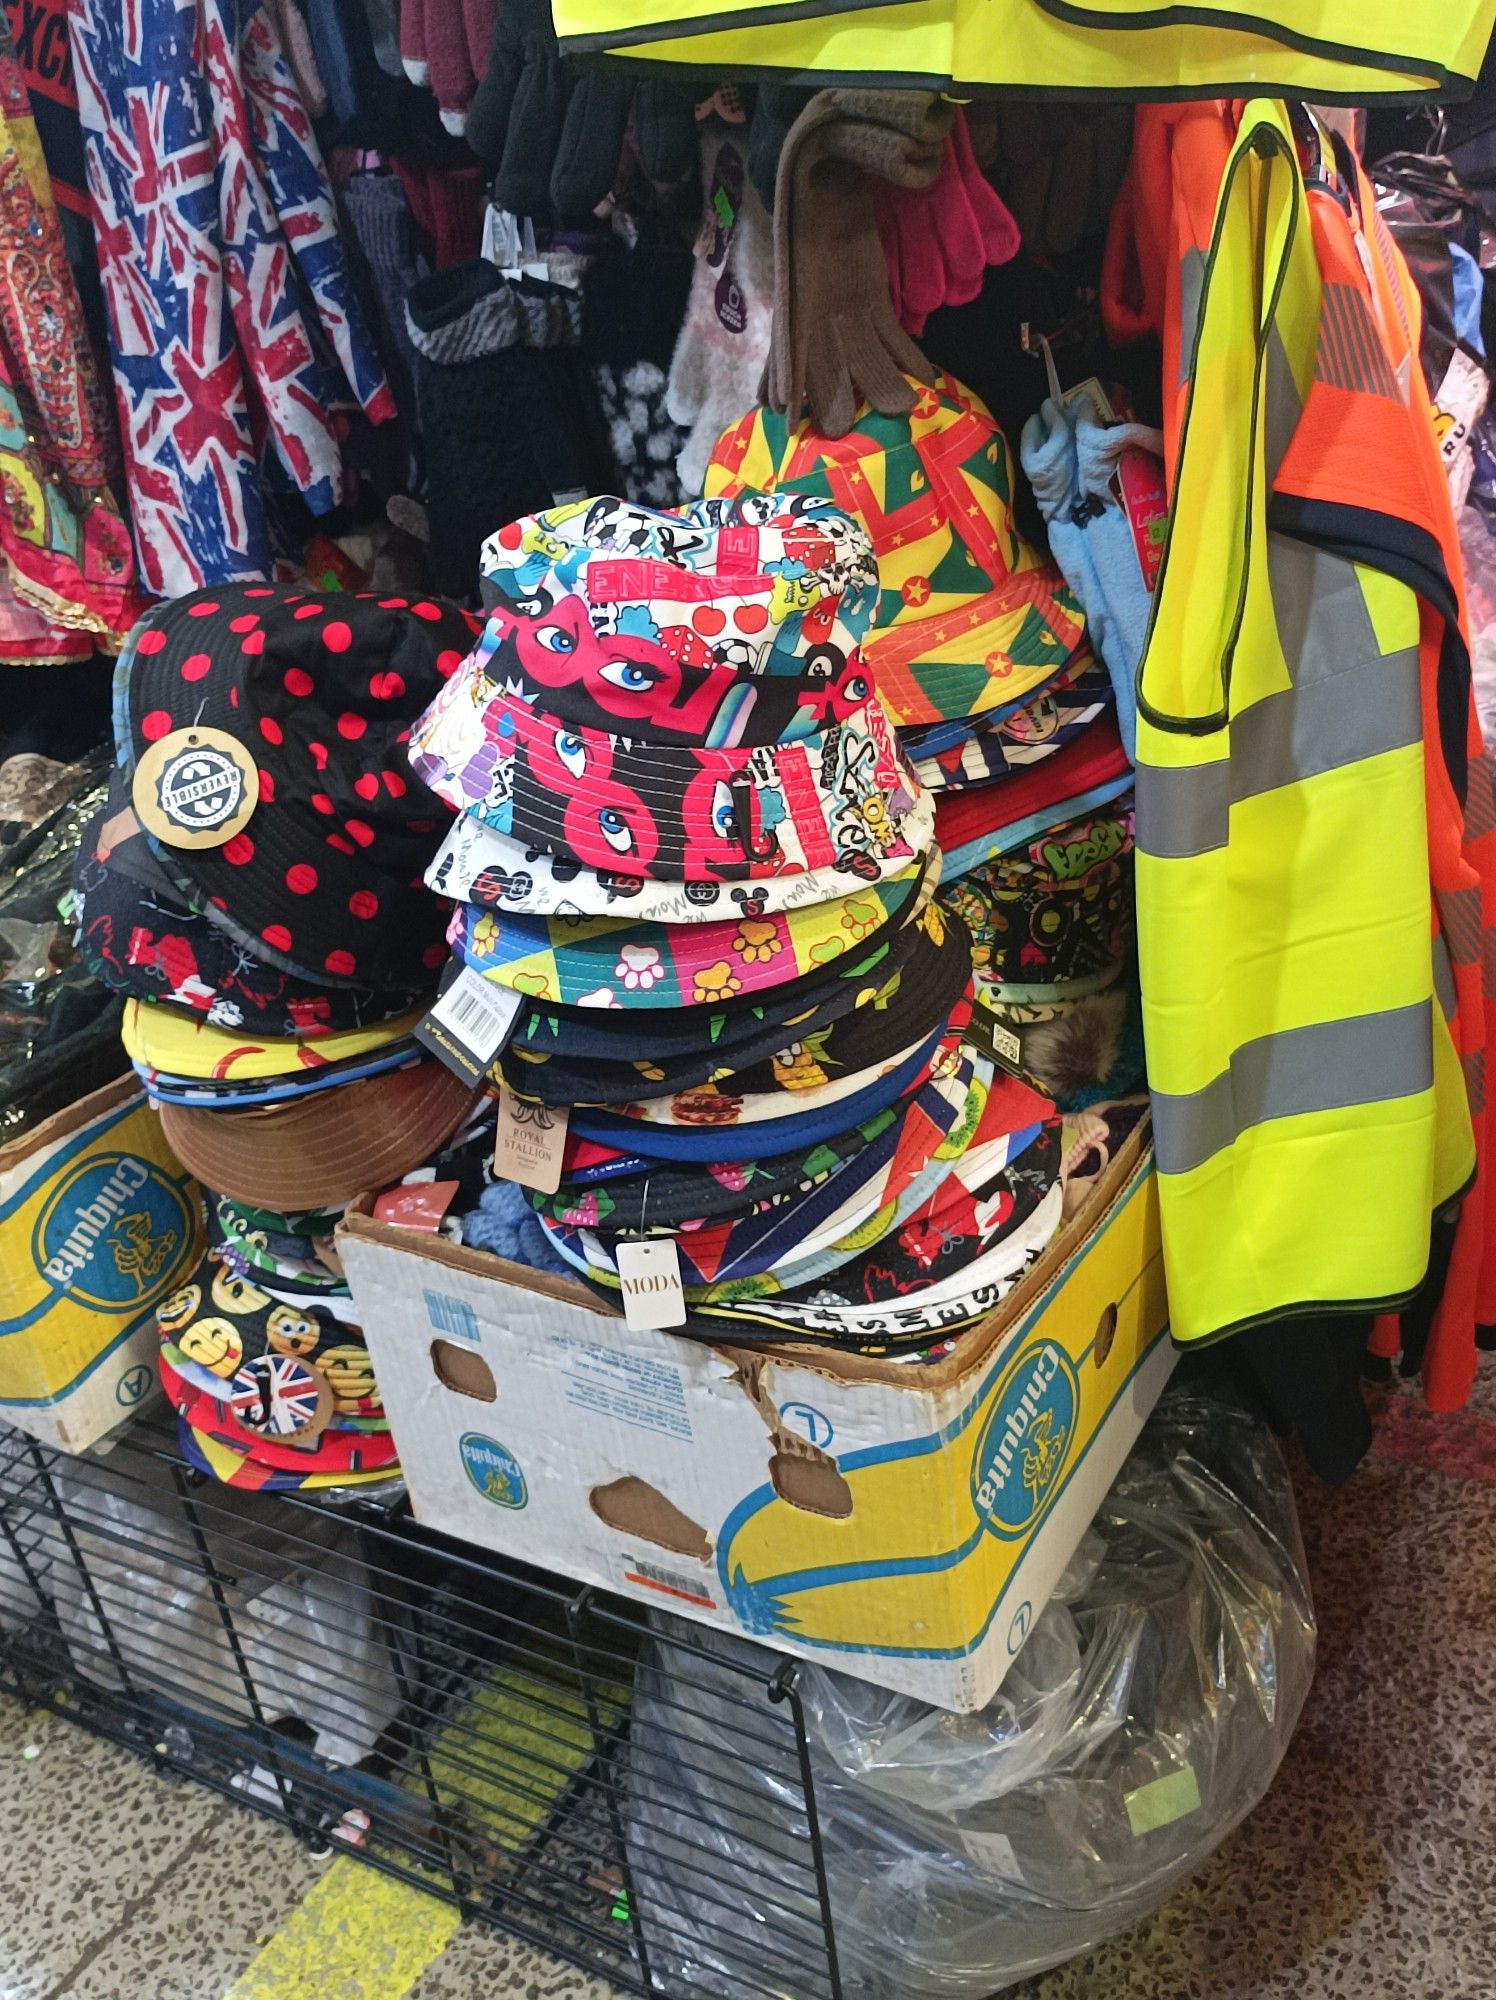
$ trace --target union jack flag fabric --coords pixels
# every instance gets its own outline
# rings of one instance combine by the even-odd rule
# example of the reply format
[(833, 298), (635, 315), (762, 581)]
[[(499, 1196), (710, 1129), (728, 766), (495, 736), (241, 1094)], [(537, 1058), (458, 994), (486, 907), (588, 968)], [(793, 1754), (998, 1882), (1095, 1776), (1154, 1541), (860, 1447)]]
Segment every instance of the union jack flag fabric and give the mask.
[(100, 265), (108, 313), (127, 482), (143, 583), (163, 597), (271, 573), (271, 540), (256, 468), (257, 446), (266, 441), (313, 512), (326, 513), (345, 496), (338, 411), (355, 401), (375, 423), (394, 415), (393, 401), (346, 269), (327, 173), (263, 0), (69, 0), (70, 29)]

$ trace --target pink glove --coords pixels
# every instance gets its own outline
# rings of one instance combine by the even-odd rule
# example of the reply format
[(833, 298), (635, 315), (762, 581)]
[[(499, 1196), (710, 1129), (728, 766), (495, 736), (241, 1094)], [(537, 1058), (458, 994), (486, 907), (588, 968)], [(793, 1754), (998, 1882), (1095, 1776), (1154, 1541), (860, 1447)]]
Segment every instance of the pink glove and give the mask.
[(977, 168), (963, 112), (957, 107), (940, 172), (928, 189), (912, 188), (874, 179), (872, 189), (896, 314), (906, 330), (918, 336), (930, 313), (942, 307), (968, 303), (979, 295), (987, 266), (1007, 262), (1019, 248), (1019, 234), (1010, 212)]

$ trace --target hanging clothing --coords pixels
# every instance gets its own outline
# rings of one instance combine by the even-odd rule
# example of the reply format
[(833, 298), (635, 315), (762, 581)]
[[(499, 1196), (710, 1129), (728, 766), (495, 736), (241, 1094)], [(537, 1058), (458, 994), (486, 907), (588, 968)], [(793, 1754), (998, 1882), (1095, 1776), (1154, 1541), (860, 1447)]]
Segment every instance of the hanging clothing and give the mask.
[(83, 144), (72, 65), (67, 16), (67, 0), (7, 0), (14, 54), (27, 90), (57, 204), (86, 222), (89, 212)]
[[(1427, 843), (1434, 902), (1436, 985), (1450, 1045), (1458, 1057), (1481, 1172), (1475, 1186), (1460, 1178), (1463, 1139), (1440, 1120), (1445, 1163), (1436, 1171), (1436, 1201), (1463, 1194), (1437, 1308), (1419, 1311), (1416, 1353), (1430, 1407), (1452, 1410), (1465, 1402), (1475, 1371), (1475, 1325), (1496, 1322), (1496, 1176), (1490, 1171), (1486, 1073), (1489, 1051), (1496, 1046), (1496, 804), (1473, 696), (1461, 555), (1420, 352), (1420, 298), (1406, 262), (1382, 219), (1371, 183), (1352, 156), (1325, 136), (1308, 191), (1314, 246), (1330, 298), (1315, 376), (1302, 419), (1278, 469), (1268, 515), (1274, 528), (1378, 567), (1416, 589), (1420, 603), (1420, 691), (1425, 749)], [(1366, 335), (1357, 348), (1336, 337), (1352, 326)]]
[(110, 484), (117, 452), (42, 152), (8, 30), (0, 16), (0, 553), (6, 573), (7, 594), (29, 610), (8, 613), (0, 633), (0, 660), (36, 663), (90, 657), (96, 646), (115, 652), (144, 604), (137, 594), (134, 552)]
[(345, 496), (336, 408), (358, 402), (373, 423), (392, 415), (392, 400), (348, 280), (324, 166), (262, 0), (202, 0), (187, 9), (159, 0), (124, 9), (108, 0), (70, 0), (73, 50), (110, 332), (128, 487), (144, 582), (161, 596), (270, 573), (271, 545), (255, 462), (258, 434), (266, 430), (293, 485), (315, 513), (326, 513)]
[(1005, 86), (1149, 98), (1235, 96), (1251, 90), (1355, 104), (1446, 89), (1463, 95), (1478, 74), (1496, 15), (1492, 0), (1441, 0), (1437, 7), (1412, 8), (1395, 0), (1203, 0), (1186, 8), (1127, 0), (905, 0), (905, 4), (848, 6), (844, 0), (555, 0), (556, 33), (569, 55), (596, 54), (681, 66), (715, 77), (736, 71), (795, 72), (800, 83), (873, 82), (934, 89)]
[[(1496, 1212), (1485, 1110), (1485, 1051), (1495, 1035), (1496, 813), (1471, 685), (1461, 562), (1423, 374), (1419, 367), (1420, 307), (1406, 263), (1384, 226), (1364, 173), (1306, 128), (1306, 149), (1318, 161), (1309, 181), (1308, 208), (1316, 257), (1328, 281), (1316, 361), (1300, 421), (1277, 468), (1269, 518), (1274, 529), (1365, 562), (1409, 583), (1419, 593), (1419, 694), (1425, 755), (1425, 812), (1439, 1006), (1435, 1034), (1440, 1167), (1435, 1178), (1440, 1256), (1401, 1323), (1379, 1322), (1375, 1345), (1422, 1369), (1426, 1398), (1437, 1408), (1461, 1403), (1474, 1373), (1475, 1328), (1496, 1320)], [(1212, 225), (1200, 189), (1220, 180), (1236, 131), (1236, 106), (1200, 105), (1140, 108), (1132, 167), (1108, 245), (1102, 304), (1112, 336), (1163, 335), (1164, 433), (1176, 441), (1190, 380), (1194, 333)], [(1480, 1167), (1477, 1187), (1460, 1182), (1468, 1121)]]
[[(1425, 1275), (1436, 1186), (1436, 1042), (1419, 682), (1420, 603), (1408, 585), (1349, 557), (1268, 532), (1268, 492), (1314, 376), (1323, 302), (1301, 174), (1283, 109), (1262, 99), (1247, 106), (1226, 166), (1202, 282), (1188, 403), (1180, 432), (1173, 525), (1138, 683), (1137, 864), (1139, 955), (1171, 1317), (1175, 1339), (1189, 1343), (1317, 1308), (1370, 1311), (1411, 1298)], [(1475, 1171), (1467, 1114), (1457, 1187)]]

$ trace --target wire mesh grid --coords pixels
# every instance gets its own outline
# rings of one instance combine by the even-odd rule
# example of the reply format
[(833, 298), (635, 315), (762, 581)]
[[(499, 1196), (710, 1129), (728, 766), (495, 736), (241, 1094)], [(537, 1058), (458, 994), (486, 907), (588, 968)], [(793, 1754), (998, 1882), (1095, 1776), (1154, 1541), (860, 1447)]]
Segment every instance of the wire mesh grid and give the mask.
[[(728, 1990), (746, 2000), (841, 2000), (812, 1776), (793, 1669), (765, 1653), (762, 1672), (733, 1666), (725, 1694), (721, 1659), (672, 1639), (666, 1667), (640, 1610), (420, 1529), (402, 1503), (331, 1505), (300, 1496), (240, 1492), (211, 1483), (181, 1462), (167, 1426), (145, 1419), (105, 1456), (67, 1457), (0, 1426), (0, 1684), (290, 1826), (313, 1852), (344, 1851), (458, 1904), (465, 1913), (566, 1957), (628, 1992), (701, 2000)], [(749, 1903), (724, 1884), (711, 1801), (730, 1806), (736, 1842), (730, 1883), (750, 1888)], [(637, 1673), (649, 1672), (652, 1753), (635, 1752), (629, 1727)], [(693, 1745), (702, 1688), (710, 1686), (716, 1727), (709, 1761)], [(639, 1897), (634, 1876), (660, 1867), (684, 1894)], [(773, 1804), (731, 1774), (738, 1765), (773, 1771)], [(702, 1756), (700, 1786), (679, 1779)]]

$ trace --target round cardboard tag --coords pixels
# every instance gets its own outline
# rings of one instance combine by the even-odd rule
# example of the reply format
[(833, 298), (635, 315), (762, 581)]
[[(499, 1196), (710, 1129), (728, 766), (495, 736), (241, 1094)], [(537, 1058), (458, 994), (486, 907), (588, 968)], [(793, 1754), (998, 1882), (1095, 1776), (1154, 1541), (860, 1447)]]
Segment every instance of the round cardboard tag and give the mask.
[(333, 1388), (324, 1373), (312, 1364), (293, 1357), (265, 1354), (246, 1362), (232, 1378), (226, 1402), (235, 1424), (252, 1434), (309, 1443), (319, 1438), (331, 1419), (335, 1404)]
[(170, 847), (192, 850), (211, 849), (225, 844), (248, 823), (258, 803), (259, 781), (255, 764), (244, 747), (225, 731), (194, 726), (175, 731), (149, 746), (138, 760), (132, 779), (132, 799), (137, 816), (149, 834)]

